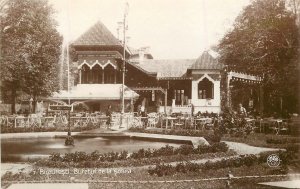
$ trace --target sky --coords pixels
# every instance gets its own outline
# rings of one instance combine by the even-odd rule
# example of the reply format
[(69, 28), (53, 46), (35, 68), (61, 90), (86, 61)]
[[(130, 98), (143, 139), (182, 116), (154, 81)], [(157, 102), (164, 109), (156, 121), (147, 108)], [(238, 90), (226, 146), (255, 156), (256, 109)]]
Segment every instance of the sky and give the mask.
[(126, 2), (129, 4), (128, 15), (127, 17), (128, 27), (126, 34), (129, 38), (128, 45), (133, 48), (150, 47), (150, 52), (155, 59), (191, 59), (199, 57), (204, 50), (208, 50), (212, 45), (217, 45), (219, 40), (231, 29), (235, 19), (245, 6), (249, 4), (251, 0), (126, 0), (49, 0), (56, 11), (55, 18), (58, 22), (58, 30), (64, 37), (65, 41), (71, 42), (75, 40), (99, 20), (117, 37), (117, 23), (123, 20), (124, 11)]

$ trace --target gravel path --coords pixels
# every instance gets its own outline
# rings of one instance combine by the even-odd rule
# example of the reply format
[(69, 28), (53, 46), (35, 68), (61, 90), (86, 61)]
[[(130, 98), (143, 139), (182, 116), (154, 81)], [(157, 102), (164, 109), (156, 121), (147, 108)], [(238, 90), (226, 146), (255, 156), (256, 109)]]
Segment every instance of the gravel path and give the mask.
[(14, 174), (21, 172), (27, 173), (31, 172), (33, 168), (32, 165), (24, 163), (1, 163), (1, 177), (7, 172), (9, 171), (13, 173)]
[(276, 151), (283, 150), (285, 149), (274, 148), (258, 147), (251, 146), (247, 144), (235, 142), (223, 141), (221, 142), (225, 142), (229, 147), (229, 149), (231, 149), (238, 153), (239, 155), (250, 154), (258, 154), (262, 152), (272, 151)]

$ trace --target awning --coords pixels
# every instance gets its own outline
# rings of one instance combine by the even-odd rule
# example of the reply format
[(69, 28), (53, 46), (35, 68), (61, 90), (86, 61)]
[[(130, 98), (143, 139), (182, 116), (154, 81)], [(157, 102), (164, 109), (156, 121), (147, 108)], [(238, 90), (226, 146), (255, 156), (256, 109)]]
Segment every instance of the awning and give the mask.
[[(62, 90), (58, 92), (56, 92), (48, 99), (53, 100), (120, 100), (121, 96), (122, 88), (122, 84), (77, 84), (79, 85), (73, 87), (69, 92), (65, 90)], [(137, 98), (139, 95), (135, 92), (126, 86), (124, 86), (124, 99), (128, 99)]]

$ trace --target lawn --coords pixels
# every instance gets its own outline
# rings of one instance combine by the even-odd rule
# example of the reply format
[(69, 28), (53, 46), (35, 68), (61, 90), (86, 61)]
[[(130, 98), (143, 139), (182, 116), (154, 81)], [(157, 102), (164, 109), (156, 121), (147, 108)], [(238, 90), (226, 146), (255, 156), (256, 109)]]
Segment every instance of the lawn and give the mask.
[(285, 148), (289, 145), (296, 144), (300, 144), (300, 140), (299, 137), (297, 137), (286, 135), (262, 134), (264, 133), (253, 133), (251, 134), (250, 134), (245, 137), (235, 137), (231, 136), (228, 134), (222, 135), (224, 136), (220, 139), (223, 141), (229, 141), (243, 143), (253, 146), (261, 147), (278, 148)]

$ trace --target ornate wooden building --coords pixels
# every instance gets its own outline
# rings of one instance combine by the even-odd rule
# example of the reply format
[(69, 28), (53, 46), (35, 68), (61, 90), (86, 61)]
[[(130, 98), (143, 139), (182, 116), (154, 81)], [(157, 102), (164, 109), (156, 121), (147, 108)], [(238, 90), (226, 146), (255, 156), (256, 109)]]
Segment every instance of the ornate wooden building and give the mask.
[[(148, 112), (156, 111), (165, 112), (191, 112), (192, 106), (193, 105), (194, 112), (205, 111), (217, 113), (221, 111), (221, 93), (220, 89), (221, 73), (223, 67), (213, 55), (213, 53), (206, 51), (197, 59), (155, 60), (150, 53), (130, 49), (126, 47), (126, 57), (125, 94), (126, 108), (134, 103), (135, 108), (139, 105), (145, 106)], [(93, 111), (102, 111), (106, 108), (108, 104), (112, 104), (115, 110), (120, 110), (121, 98), (122, 69), (123, 57), (123, 46), (101, 22), (98, 22), (75, 41), (72, 46), (75, 50), (77, 56), (73, 61), (73, 65), (77, 70), (75, 84), (70, 91), (61, 91), (55, 94), (50, 98), (53, 100), (68, 101), (73, 104), (83, 102)]]

